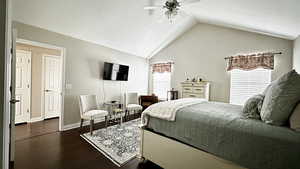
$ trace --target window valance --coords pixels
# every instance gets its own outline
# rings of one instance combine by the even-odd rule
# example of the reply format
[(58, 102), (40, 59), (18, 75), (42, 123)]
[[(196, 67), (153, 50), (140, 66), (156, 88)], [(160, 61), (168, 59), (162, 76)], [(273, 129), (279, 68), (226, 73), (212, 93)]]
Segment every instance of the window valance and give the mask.
[(234, 69), (249, 70), (253, 70), (259, 68), (269, 69), (272, 70), (274, 69), (274, 55), (277, 54), (282, 54), (280, 53), (257, 53), (259, 54), (243, 55), (233, 56), (225, 58), (226, 60), (227, 58), (228, 62), (227, 71), (230, 71)]
[(172, 63), (155, 63), (157, 64), (153, 64), (152, 67), (152, 73), (158, 73), (171, 72), (172, 70)]

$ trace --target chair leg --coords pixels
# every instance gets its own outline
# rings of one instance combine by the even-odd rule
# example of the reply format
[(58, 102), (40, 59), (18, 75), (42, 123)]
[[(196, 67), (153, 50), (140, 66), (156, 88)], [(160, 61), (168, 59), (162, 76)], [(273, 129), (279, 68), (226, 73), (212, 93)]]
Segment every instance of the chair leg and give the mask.
[(90, 120), (90, 135), (93, 135), (93, 130), (94, 120)]
[(124, 118), (126, 122), (128, 119), (128, 110), (125, 110), (125, 117)]
[(123, 118), (121, 113), (120, 120), (120, 124), (121, 126), (123, 122)]
[(85, 120), (81, 119), (80, 126), (80, 133), (82, 131), (83, 123), (83, 121)]
[(109, 127), (108, 126), (108, 116), (105, 116), (105, 128)]
[(130, 118), (130, 110), (128, 110), (127, 119), (129, 122)]

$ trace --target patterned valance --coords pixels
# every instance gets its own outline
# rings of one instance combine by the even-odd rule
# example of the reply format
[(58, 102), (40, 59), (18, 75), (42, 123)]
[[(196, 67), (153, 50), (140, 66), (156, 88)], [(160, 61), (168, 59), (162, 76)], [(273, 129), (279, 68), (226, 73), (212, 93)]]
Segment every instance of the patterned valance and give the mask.
[(249, 70), (251, 70), (259, 68), (269, 69), (273, 70), (274, 68), (274, 53), (258, 53), (260, 54), (243, 55), (233, 56), (226, 58), (228, 61), (227, 71), (230, 71), (234, 69)]
[(153, 64), (152, 67), (152, 73), (158, 73), (171, 72), (172, 70), (172, 63), (155, 63), (157, 64)]

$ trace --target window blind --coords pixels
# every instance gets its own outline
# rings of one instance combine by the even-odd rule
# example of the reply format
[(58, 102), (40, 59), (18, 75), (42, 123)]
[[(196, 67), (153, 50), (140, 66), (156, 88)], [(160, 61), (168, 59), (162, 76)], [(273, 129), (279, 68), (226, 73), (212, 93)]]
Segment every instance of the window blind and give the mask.
[(231, 71), (231, 77), (230, 98), (230, 102), (231, 104), (244, 105), (245, 102), (252, 96), (256, 94), (262, 93), (265, 89), (271, 82), (271, 70), (263, 69), (256, 69), (248, 71), (238, 70), (239, 69), (235, 69)]
[(167, 91), (169, 91), (171, 87), (171, 74), (170, 72), (158, 73), (154, 72), (156, 73), (151, 74), (153, 75), (153, 90), (154, 94), (158, 96), (159, 99), (167, 99)]

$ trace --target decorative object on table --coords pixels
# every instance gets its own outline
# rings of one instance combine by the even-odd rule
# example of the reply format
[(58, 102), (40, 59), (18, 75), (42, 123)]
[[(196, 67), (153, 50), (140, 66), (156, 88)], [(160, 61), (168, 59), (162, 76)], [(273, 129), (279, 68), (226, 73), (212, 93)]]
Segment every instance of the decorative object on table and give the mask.
[(114, 118), (115, 122), (120, 123), (118, 124), (122, 125), (123, 119), (123, 113), (125, 116), (125, 113), (123, 112), (125, 112), (123, 108), (117, 108), (113, 109)]
[(202, 81), (200, 82), (183, 82), (181, 83), (182, 89), (182, 98), (203, 98), (207, 100), (209, 100), (210, 87), (210, 83), (208, 82)]
[(108, 117), (108, 112), (105, 110), (100, 110), (98, 104), (96, 95), (80, 95), (79, 97), (80, 115), (81, 118), (80, 129), (82, 129), (82, 127), (84, 120), (89, 120), (90, 122), (90, 133), (92, 136), (93, 132), (93, 127), (95, 118), (104, 117), (105, 117), (105, 127), (107, 127)]
[(140, 104), (143, 108), (143, 110), (144, 110), (148, 107), (153, 104), (158, 103), (158, 97), (154, 95), (148, 96), (142, 95), (144, 96), (140, 96)]
[(104, 102), (104, 106), (106, 106), (109, 113), (109, 122), (115, 123), (116, 122), (122, 124), (123, 119), (123, 115), (125, 115), (125, 110), (123, 108), (123, 104), (122, 104), (117, 101), (110, 101), (105, 103)]
[(261, 53), (245, 55), (242, 55), (227, 57), (224, 59), (228, 60), (227, 71), (230, 71), (234, 69), (248, 70), (252, 70), (257, 68), (261, 68), (273, 70), (274, 68), (274, 55), (279, 54), (283, 54), (280, 52), (275, 53), (273, 52), (269, 52), (265, 53)]
[(117, 125), (111, 126), (105, 129), (94, 130), (94, 135), (90, 135), (89, 133), (82, 134), (81, 137), (85, 139), (89, 143), (108, 158), (115, 164), (120, 167), (132, 159), (137, 156), (140, 151), (140, 130), (138, 126), (140, 125), (140, 119), (136, 119), (131, 121), (123, 123), (122, 125)]
[(173, 87), (171, 90), (167, 92), (167, 100), (177, 100), (178, 98), (178, 90), (175, 90)]
[[(150, 12), (157, 9), (164, 9), (164, 13), (168, 20), (172, 23), (177, 15), (181, 14), (180, 13), (184, 13), (185, 16), (186, 14), (182, 9), (181, 11), (181, 7), (187, 5), (185, 4), (197, 3), (195, 2), (200, 2), (200, 0), (166, 0), (165, 2), (161, 3), (161, 0), (159, 4), (155, 4), (151, 6), (147, 6), (143, 8), (146, 10), (149, 10)], [(182, 14), (180, 15), (184, 15)]]
[(138, 93), (125, 93), (125, 98), (124, 96), (125, 100), (124, 102), (125, 104), (125, 110), (126, 110), (125, 114), (125, 118), (127, 118), (130, 114), (131, 113), (135, 114), (140, 112), (142, 110), (142, 106), (140, 104), (139, 106)]

